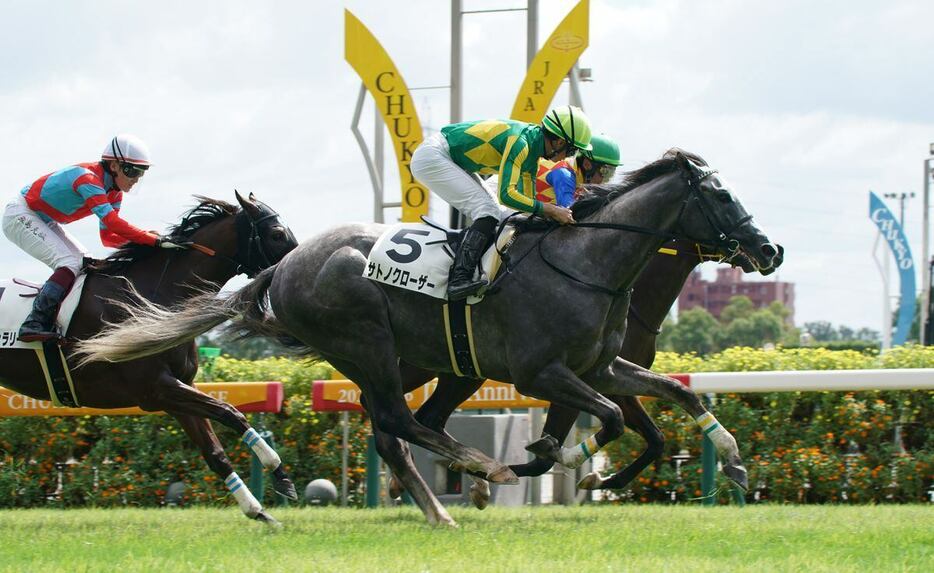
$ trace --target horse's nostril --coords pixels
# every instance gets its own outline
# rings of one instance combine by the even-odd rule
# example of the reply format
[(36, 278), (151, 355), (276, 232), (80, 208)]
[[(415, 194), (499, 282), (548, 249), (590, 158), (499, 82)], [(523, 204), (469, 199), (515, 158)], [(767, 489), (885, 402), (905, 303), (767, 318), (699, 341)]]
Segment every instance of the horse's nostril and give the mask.
[(775, 245), (771, 243), (766, 243), (761, 246), (762, 252), (766, 257), (770, 259), (774, 257), (779, 252)]

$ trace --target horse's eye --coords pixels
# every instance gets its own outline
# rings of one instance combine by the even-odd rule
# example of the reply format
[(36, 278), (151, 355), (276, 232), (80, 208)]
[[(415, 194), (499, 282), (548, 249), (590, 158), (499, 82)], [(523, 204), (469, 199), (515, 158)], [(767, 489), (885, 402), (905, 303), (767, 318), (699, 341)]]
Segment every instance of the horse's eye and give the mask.
[(719, 201), (723, 203), (732, 203), (733, 199), (729, 191), (721, 191), (716, 193), (716, 196)]
[(271, 235), (271, 239), (277, 241), (284, 241), (286, 237), (285, 236), (285, 232), (280, 229), (276, 229), (272, 231)]

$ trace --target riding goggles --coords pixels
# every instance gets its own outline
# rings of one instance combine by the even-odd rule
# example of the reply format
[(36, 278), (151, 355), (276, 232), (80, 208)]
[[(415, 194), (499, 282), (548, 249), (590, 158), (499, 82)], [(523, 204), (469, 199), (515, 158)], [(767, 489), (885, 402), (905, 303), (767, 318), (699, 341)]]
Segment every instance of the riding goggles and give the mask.
[(143, 166), (127, 163), (120, 163), (120, 168), (123, 174), (128, 178), (135, 179), (143, 176), (148, 168), (148, 166)]

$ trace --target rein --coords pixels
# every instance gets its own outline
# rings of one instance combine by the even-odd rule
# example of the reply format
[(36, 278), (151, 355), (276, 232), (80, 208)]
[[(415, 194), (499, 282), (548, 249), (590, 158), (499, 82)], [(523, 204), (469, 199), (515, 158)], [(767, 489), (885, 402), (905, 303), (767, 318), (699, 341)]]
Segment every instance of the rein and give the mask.
[[(575, 227), (623, 231), (660, 237), (669, 241), (674, 240), (695, 244), (701, 262), (714, 256), (702, 253), (702, 247), (707, 247), (716, 251), (722, 249), (728, 252), (728, 256), (718, 256), (723, 260), (731, 260), (739, 251), (739, 242), (731, 237), (734, 231), (752, 219), (751, 214), (741, 218), (726, 231), (722, 230), (699, 196), (699, 184), (718, 170), (705, 170), (696, 178), (686, 177), (690, 193), (683, 201), (676, 220), (676, 224), (682, 217), (690, 201), (694, 199), (708, 224), (717, 234), (716, 240), (708, 241), (700, 241), (694, 238), (675, 233), (620, 223), (580, 222), (571, 226)], [(555, 272), (589, 289), (614, 297), (629, 295), (632, 289), (615, 289), (589, 282), (573, 275), (557, 266), (546, 257), (542, 248), (543, 241), (550, 233), (560, 227), (556, 226), (545, 231), (535, 244), (513, 265), (506, 265), (507, 273), (511, 271), (536, 247), (542, 261)], [(656, 331), (639, 318), (635, 311), (634, 316), (650, 331)]]
[[(231, 257), (218, 252), (210, 247), (192, 242), (189, 249), (197, 251), (209, 257), (216, 257), (224, 260), (235, 266), (235, 274), (245, 273), (251, 279), (263, 269), (273, 265), (263, 246), (259, 233), (259, 225), (268, 220), (278, 218), (279, 214), (274, 211), (255, 220), (251, 218), (247, 212), (243, 210), (244, 218), (249, 226), (249, 234), (246, 240), (246, 263), (241, 262), (237, 255)], [(170, 253), (153, 290), (154, 298), (162, 283), (174, 253)], [(253, 265), (254, 250), (259, 258), (258, 265)], [(238, 223), (238, 243), (240, 243), (240, 227), (244, 226)], [(241, 251), (238, 245), (237, 254)]]

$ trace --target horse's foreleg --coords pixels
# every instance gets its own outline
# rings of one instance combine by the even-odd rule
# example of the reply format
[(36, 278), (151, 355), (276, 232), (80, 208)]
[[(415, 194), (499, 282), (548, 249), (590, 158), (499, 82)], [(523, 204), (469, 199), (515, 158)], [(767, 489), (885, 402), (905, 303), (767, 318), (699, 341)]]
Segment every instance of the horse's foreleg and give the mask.
[(233, 468), (213, 430), (209, 421), (204, 418), (175, 412), (167, 410), (180, 424), (191, 440), (197, 445), (210, 469), (223, 480), (231, 494), (236, 500), (242, 512), (249, 518), (259, 520), (274, 526), (279, 526), (278, 522), (264, 511), (262, 505), (244, 484)]
[(214, 420), (240, 434), (243, 441), (257, 456), (265, 468), (273, 470), (274, 490), (281, 495), (293, 500), (298, 499), (295, 487), (282, 466), (281, 460), (278, 455), (258, 433), (251, 427), (243, 414), (234, 407), (183, 383), (170, 375), (161, 376), (153, 394), (140, 405), (145, 410), (162, 410)]
[(608, 394), (652, 396), (672, 401), (678, 404), (691, 414), (705, 435), (711, 439), (724, 463), (722, 467), (723, 472), (728, 478), (745, 491), (748, 486), (747, 471), (743, 465), (735, 439), (703, 405), (697, 395), (674, 379), (650, 371), (618, 357), (610, 367), (597, 374), (592, 381), (592, 385), (597, 389)]
[(641, 435), (647, 441), (647, 448), (641, 455), (622, 470), (613, 475), (606, 478), (601, 477), (597, 472), (593, 472), (583, 477), (578, 486), (582, 489), (620, 489), (626, 486), (643, 470), (663, 453), (664, 445), (664, 437), (637, 397), (631, 396), (611, 396), (607, 397), (618, 404), (624, 413), (626, 425)]
[(565, 365), (555, 361), (530, 378), (515, 380), (516, 389), (523, 394), (546, 400), (552, 403), (587, 412), (597, 417), (603, 425), (598, 432), (579, 444), (569, 448), (564, 447), (553, 437), (548, 434), (525, 448), (540, 457), (552, 460), (566, 467), (573, 468), (578, 467), (608, 443), (621, 435), (624, 425), (624, 421), (621, 408), (586, 384)]
[[(579, 415), (579, 410), (556, 404), (550, 404), (544, 426), (542, 430), (542, 436), (553, 436), (558, 443), (563, 444)], [(541, 476), (552, 468), (555, 462), (553, 460), (535, 456), (532, 460), (524, 464), (511, 465), (510, 468), (520, 477), (534, 477)]]

